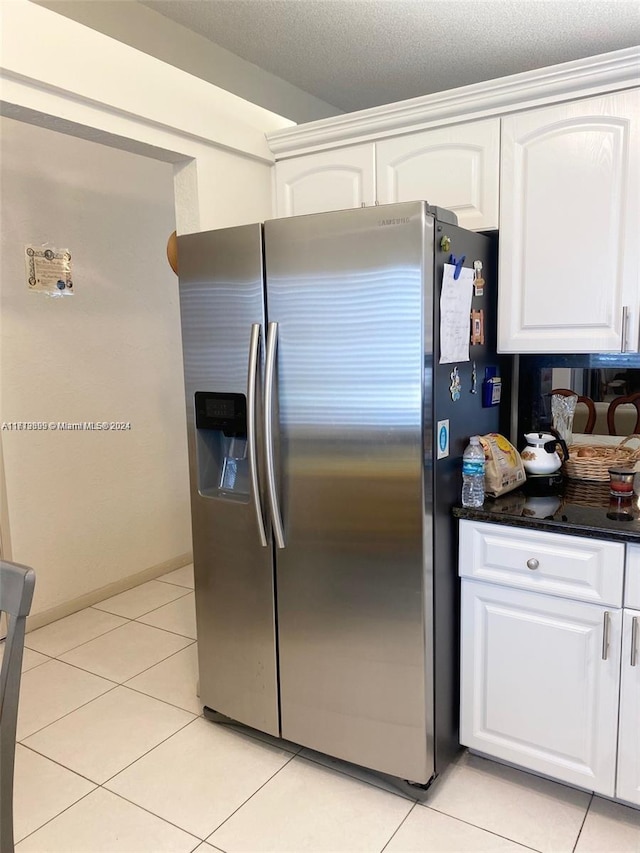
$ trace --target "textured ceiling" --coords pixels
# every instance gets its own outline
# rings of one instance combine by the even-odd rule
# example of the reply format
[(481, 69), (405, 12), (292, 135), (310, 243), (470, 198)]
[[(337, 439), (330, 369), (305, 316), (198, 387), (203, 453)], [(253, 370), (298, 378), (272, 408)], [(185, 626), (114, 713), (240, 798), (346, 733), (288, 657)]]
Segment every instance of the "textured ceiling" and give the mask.
[(142, 0), (143, 4), (207, 38), (230, 51), (344, 111), (352, 111), (640, 44), (640, 0), (434, 0)]

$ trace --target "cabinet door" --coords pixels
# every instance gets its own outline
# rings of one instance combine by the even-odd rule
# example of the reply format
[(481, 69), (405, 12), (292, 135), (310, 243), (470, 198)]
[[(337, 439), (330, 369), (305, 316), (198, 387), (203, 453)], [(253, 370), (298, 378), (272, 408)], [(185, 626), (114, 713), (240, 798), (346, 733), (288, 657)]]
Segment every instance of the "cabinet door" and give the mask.
[(614, 795), (622, 611), (473, 581), (462, 581), (461, 743), (484, 753), (608, 796)]
[(416, 133), (379, 142), (376, 147), (378, 198), (380, 204), (416, 200), (423, 200), (456, 212), (460, 227), (478, 230), (494, 229), (498, 227), (498, 202), (500, 127), (499, 118)]
[(633, 609), (640, 610), (640, 544), (631, 544), (627, 544), (624, 601), (625, 606)]
[(371, 143), (362, 145), (311, 154), (278, 162), (275, 168), (276, 194), (276, 213), (278, 217), (300, 215), (372, 205), (375, 201), (375, 146)]
[(640, 89), (569, 103), (505, 117), (502, 123), (502, 142), (500, 211), (499, 318), (498, 350), (504, 352), (567, 352), (638, 351), (640, 294), (638, 270), (640, 177)]
[(623, 620), (622, 666), (619, 727), (618, 756), (618, 768), (616, 797), (640, 806), (640, 611), (625, 609)]

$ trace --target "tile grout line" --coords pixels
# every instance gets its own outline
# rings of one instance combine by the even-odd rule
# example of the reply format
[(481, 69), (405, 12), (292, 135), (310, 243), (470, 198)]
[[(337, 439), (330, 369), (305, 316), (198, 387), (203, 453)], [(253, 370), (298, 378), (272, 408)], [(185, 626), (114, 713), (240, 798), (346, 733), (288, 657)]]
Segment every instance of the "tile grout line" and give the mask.
[[(182, 589), (183, 593), (170, 600), (141, 613), (133, 617), (107, 610), (98, 606), (101, 602), (91, 605), (92, 608), (101, 612), (127, 619), (131, 621), (134, 621), (143, 616), (145, 616), (170, 604), (184, 597), (195, 590), (188, 589), (184, 587), (178, 587), (170, 584), (176, 589)], [(124, 595), (131, 590), (129, 590), (119, 595)], [(103, 600), (108, 602), (108, 599)], [(131, 589), (138, 589), (135, 587)]]
[[(192, 714), (193, 719), (186, 722), (173, 732), (165, 737), (153, 746), (127, 764), (111, 776), (104, 780), (103, 782), (97, 783), (100, 787), (104, 787), (117, 776), (124, 772), (136, 763), (144, 758), (160, 746), (201, 718)], [(105, 790), (111, 790), (106, 787)], [(186, 711), (183, 713), (191, 713)], [(112, 791), (110, 793), (117, 793)]]
[(197, 636), (195, 637), (185, 634), (183, 634), (177, 631), (155, 625), (141, 621), (142, 617), (138, 618), (140, 619), (132, 620), (139, 624), (143, 625), (147, 627), (152, 627), (157, 628), (173, 635), (183, 637), (183, 638), (192, 640), (193, 642), (197, 642)]
[[(96, 781), (74, 769), (65, 765), (32, 747), (22, 743), (20, 745), (28, 749), (32, 752), (50, 761), (64, 769), (74, 774), (94, 785), (93, 789), (86, 794), (74, 803), (71, 804), (38, 828), (39, 829), (66, 811), (86, 796), (98, 789), (102, 789), (124, 800), (132, 805), (142, 809), (157, 818), (176, 827), (178, 829), (191, 835), (195, 838), (199, 838), (199, 843), (205, 840), (200, 838), (192, 832), (176, 825), (164, 818), (145, 808), (110, 789), (105, 787), (107, 783), (136, 763), (162, 744), (169, 740), (172, 737), (196, 721), (199, 717), (192, 715), (193, 719), (189, 720), (169, 735), (147, 750), (142, 754), (126, 765), (102, 783)], [(117, 687), (123, 685), (115, 685)], [(112, 692), (111, 690), (106, 692)], [(101, 698), (100, 696), (95, 698)]]
[(126, 687), (131, 690), (164, 703), (168, 705), (188, 712), (194, 714), (198, 717), (203, 717), (203, 711), (197, 714), (190, 710), (174, 704), (165, 699), (160, 698), (147, 693), (131, 685), (130, 682), (157, 666), (168, 661), (172, 658), (180, 654), (193, 646), (197, 646), (197, 640), (193, 640), (189, 645), (183, 647), (157, 663), (151, 665), (137, 674), (132, 676), (124, 682), (120, 682), (120, 686)]
[(398, 825), (382, 848), (381, 847), (380, 853), (384, 853), (388, 846), (412, 813), (415, 809), (418, 804), (417, 799), (411, 807), (408, 812)]
[(204, 837), (197, 836), (191, 830), (187, 830), (183, 828), (150, 810), (150, 809), (128, 798), (122, 794), (105, 787), (112, 780), (139, 761), (162, 744), (197, 720), (203, 718), (195, 718), (141, 756), (101, 784), (95, 783), (101, 788), (119, 797), (130, 804), (142, 809), (152, 815), (199, 839), (199, 843), (205, 842), (207, 838), (215, 832), (254, 796), (260, 790), (278, 774), (297, 755), (291, 754), (289, 759), (256, 790), (245, 800), (218, 826), (217, 826)]
[[(138, 805), (127, 800), (116, 793), (103, 786), (114, 778), (113, 776), (106, 780), (105, 783), (100, 784), (54, 759), (40, 752), (22, 741), (16, 741), (21, 747), (28, 750), (32, 753), (41, 757), (46, 760), (84, 780), (94, 786), (82, 796), (18, 840), (21, 842), (40, 830), (99, 789), (105, 790), (113, 796), (117, 796), (124, 801), (127, 802), (135, 808), (139, 808), (154, 816), (157, 819), (174, 826), (178, 830), (194, 838), (196, 842), (193, 851), (202, 844), (204, 840), (190, 832), (174, 824)], [(25, 647), (37, 654), (41, 654), (48, 659), (30, 669), (36, 669), (44, 664), (54, 660), (72, 667), (82, 672), (87, 672), (112, 684), (112, 686), (102, 694), (87, 701), (26, 736), (27, 739), (40, 732), (69, 715), (113, 691), (118, 687), (125, 687), (125, 682), (114, 682), (90, 671), (61, 660), (60, 656), (108, 634), (132, 622), (138, 620), (118, 614), (114, 614), (96, 607), (86, 608), (87, 609), (94, 609), (99, 612), (104, 613), (126, 620), (119, 625), (100, 634), (98, 636), (58, 653), (57, 655), (48, 655), (36, 649), (31, 648), (25, 644)], [(135, 761), (121, 769), (119, 773), (124, 771), (134, 763), (142, 758), (162, 743), (165, 742), (199, 718), (190, 711), (171, 704), (155, 697), (151, 697), (133, 688), (127, 688), (134, 692), (162, 702), (170, 707), (183, 711), (192, 715), (193, 719), (188, 721), (173, 733), (140, 756)], [(181, 649), (156, 662), (130, 678), (130, 680), (142, 674), (157, 665), (167, 660), (197, 642), (194, 640)], [(192, 589), (186, 587), (186, 591), (184, 595), (176, 597), (172, 602), (166, 602), (169, 604), (179, 600), (189, 594)], [(182, 585), (172, 584), (175, 586), (185, 589)], [(153, 612), (151, 609), (148, 613), (140, 614), (143, 616)], [(192, 639), (179, 634), (185, 639)], [(154, 609), (166, 606), (166, 604)], [(158, 627), (156, 626), (146, 626), (149, 627)], [(175, 633), (167, 631), (166, 633)], [(157, 630), (165, 630), (161, 628)]]
[(427, 808), (437, 813), (449, 818), (460, 822), (469, 826), (510, 842), (528, 850), (534, 851), (534, 853), (543, 853), (536, 848), (534, 848), (527, 844), (496, 832), (477, 825), (458, 817), (431, 806), (424, 803), (418, 803), (422, 807)]
[(96, 787), (89, 791), (73, 803), (63, 809), (55, 815), (47, 820), (37, 828), (33, 830), (18, 841), (16, 841), (16, 845), (22, 842), (42, 829), (50, 823), (75, 806), (87, 797), (95, 792), (99, 786), (95, 783), (93, 783)]
[(229, 853), (228, 849), (218, 847), (217, 845), (214, 845), (205, 839), (204, 842), (208, 845), (217, 853), (220, 851), (220, 853)]
[(99, 790), (103, 790), (112, 795), (117, 797), (130, 805), (143, 811), (164, 823), (168, 824), (184, 833), (193, 837), (197, 842), (196, 847), (194, 847), (192, 853), (205, 841), (193, 833), (178, 826), (143, 807), (138, 804), (128, 800), (115, 792), (105, 788), (97, 783), (93, 782), (94, 788), (75, 801), (19, 840), (20, 843), (40, 830), (85, 799)]
[(96, 789), (101, 789), (134, 807), (141, 810), (155, 818), (197, 839), (197, 846), (200, 846), (205, 840), (191, 831), (186, 829), (159, 815), (147, 808), (110, 789), (106, 788), (102, 785), (98, 785)]
[(579, 842), (580, 837), (588, 816), (591, 807), (595, 796), (595, 792), (592, 792), (589, 802), (585, 811), (584, 817), (582, 822), (574, 845), (572, 849), (572, 853), (575, 853)]
[(204, 717), (202, 712), (198, 713), (175, 704), (166, 700), (145, 692), (124, 682), (123, 684), (118, 685), (146, 698), (154, 700), (166, 705), (167, 707), (182, 711), (193, 715), (195, 719), (203, 719)]
[[(130, 680), (146, 672), (153, 667), (167, 660), (175, 654), (193, 645), (198, 640), (191, 640), (183, 636), (182, 639), (189, 640), (183, 647), (175, 651), (170, 652), (167, 656), (153, 663), (146, 667), (141, 671), (127, 677), (126, 681)], [(77, 664), (58, 658), (52, 659), (81, 671), (109, 681), (113, 681), (113, 679), (95, 672), (95, 671), (87, 669)], [(179, 636), (166, 631), (163, 632), (174, 636)], [(123, 682), (114, 682), (120, 685), (125, 684), (124, 680)], [(156, 630), (163, 631), (163, 629), (154, 628)], [(154, 627), (143, 625), (143, 627), (148, 627), (152, 628)]]
[[(125, 682), (121, 682), (123, 685), (142, 674), (147, 672), (154, 667), (169, 660), (171, 658), (190, 648), (194, 645), (197, 645), (197, 638), (196, 640), (192, 640), (186, 645), (156, 663), (150, 665), (140, 672), (128, 678)], [(189, 639), (191, 638), (183, 637), (185, 639)]]
[[(165, 742), (199, 718), (194, 716), (194, 719), (188, 721), (181, 727), (154, 746), (149, 749), (102, 783), (100, 783), (57, 761), (31, 747), (21, 744), (36, 754), (46, 759), (51, 761), (64, 769), (82, 778), (89, 782), (94, 786), (92, 790), (88, 792), (75, 802), (71, 804), (39, 827), (38, 830), (66, 811), (78, 802), (97, 790), (102, 789), (115, 796), (117, 796), (130, 804), (143, 810), (157, 818), (172, 825), (195, 838), (199, 838), (193, 833), (178, 826), (134, 802), (129, 800), (116, 792), (105, 787), (106, 784), (118, 775), (154, 750), (158, 746)], [(199, 839), (199, 844), (203, 839)]]
[(76, 664), (63, 660), (59, 658), (51, 658), (51, 660), (62, 664), (80, 672), (94, 676), (96, 678), (98, 678), (116, 685), (121, 683), (113, 680), (113, 678), (107, 678), (106, 676), (100, 675), (90, 670), (85, 669), (81, 667)]
[[(56, 659), (45, 655), (46, 660), (39, 663), (28, 669), (21, 672), (21, 676), (23, 676), (27, 673), (32, 671), (42, 666), (50, 661)], [(44, 654), (39, 652), (38, 654)], [(34, 651), (33, 649), (29, 651)]]
[[(198, 720), (203, 719), (190, 711), (185, 711), (184, 708), (175, 708), (176, 705), (169, 705), (170, 708), (174, 708), (178, 711), (181, 711), (186, 714), (190, 714), (193, 719), (187, 721), (173, 732), (172, 732), (156, 744), (140, 755), (128, 764), (123, 767), (103, 782), (96, 782), (96, 780), (91, 778), (68, 766), (47, 755), (43, 752), (39, 752), (36, 748), (19, 740), (20, 745), (25, 747), (47, 759), (59, 765), (70, 772), (82, 777), (84, 779), (101, 788), (113, 779), (120, 773), (122, 773), (142, 758), (143, 758), (151, 752), (158, 746), (168, 740), (191, 724)], [(124, 685), (120, 684), (116, 684), (114, 688), (103, 693), (99, 696), (97, 696), (89, 702), (85, 702), (85, 705), (80, 705), (80, 709), (86, 706), (108, 694), (106, 693), (112, 693), (118, 687), (123, 687)], [(69, 711), (69, 713), (49, 724), (51, 726), (73, 713), (74, 711)], [(38, 734), (48, 728), (50, 726), (44, 726), (36, 732), (32, 733), (35, 735)], [(147, 695), (134, 690), (133, 692), (143, 696)], [(153, 696), (147, 696), (147, 699), (153, 699)], [(75, 712), (79, 710), (79, 708), (75, 708)], [(163, 701), (159, 699), (155, 701)], [(27, 736), (32, 738), (32, 735)], [(108, 788), (104, 790), (109, 790)]]
[[(309, 759), (297, 753), (292, 755), (290, 759), (268, 779), (249, 797), (240, 805), (203, 840), (209, 843), (208, 839), (216, 832), (227, 822), (257, 794), (261, 790), (279, 774), (292, 761), (297, 758), (304, 762), (317, 765), (330, 772), (335, 772), (341, 775), (354, 780), (377, 790), (382, 790), (392, 796), (395, 796), (407, 802), (412, 804), (407, 815), (401, 822), (400, 826), (418, 804), (416, 800), (412, 800), (401, 794), (382, 789), (375, 785), (369, 782), (347, 774), (339, 770)], [(391, 839), (384, 845), (386, 847)]]
[(60, 761), (42, 753), (32, 746), (22, 743), (21, 742), (20, 746), (60, 767), (66, 771), (71, 773), (92, 784), (95, 788), (99, 787), (99, 783), (98, 783), (76, 770), (74, 770), (63, 764)]
[(165, 583), (172, 586), (176, 586), (182, 588), (189, 589), (190, 591), (194, 591), (195, 586), (188, 586), (171, 581), (163, 580), (163, 576), (155, 579), (159, 582)]
[[(92, 606), (96, 611), (109, 614), (124, 620), (121, 624), (59, 654), (63, 655), (125, 626), (129, 622), (134, 622), (191, 641), (187, 645), (145, 668), (125, 681), (113, 681), (81, 667), (63, 660), (58, 656), (51, 656), (36, 649), (29, 649), (48, 658), (31, 669), (36, 669), (48, 662), (55, 660), (110, 682), (114, 685), (101, 694), (75, 708), (27, 736), (27, 739), (38, 733), (79, 709), (105, 696), (119, 686), (127, 688), (133, 692), (161, 702), (169, 707), (184, 711), (194, 717), (102, 783), (98, 783), (42, 753), (21, 741), (20, 745), (49, 761), (85, 780), (92, 785), (92, 789), (31, 832), (24, 836), (24, 840), (38, 831), (100, 788), (163, 822), (196, 839), (197, 843), (192, 852), (203, 843), (214, 844), (207, 840), (224, 825), (260, 791), (280, 773), (294, 758), (298, 757), (309, 763), (317, 765), (331, 773), (336, 773), (379, 790), (398, 796), (411, 804), (409, 810), (382, 848), (381, 852), (387, 849), (392, 840), (418, 805), (479, 830), (503, 839), (529, 850), (535, 849), (514, 840), (441, 811), (425, 803), (421, 803), (398, 792), (391, 791), (375, 781), (360, 778), (344, 769), (330, 766), (312, 757), (299, 755), (304, 748), (298, 745), (298, 751), (292, 753), (282, 766), (277, 770), (213, 830), (205, 838), (201, 838), (190, 831), (155, 813), (111, 789), (105, 787), (111, 781), (197, 720), (203, 718), (202, 714), (198, 715), (191, 711), (160, 698), (147, 694), (133, 686), (129, 686), (128, 682), (133, 680), (196, 644), (197, 640), (171, 630), (142, 622), (139, 620), (180, 600), (195, 590), (168, 581), (156, 580), (185, 590), (184, 594), (137, 617), (128, 617), (106, 611)], [(239, 725), (241, 733), (267, 746), (274, 746), (286, 753), (291, 750), (265, 740), (248, 728)], [(573, 853), (576, 849), (594, 798), (592, 792), (573, 849)]]
[[(40, 651), (27, 645), (25, 637), (25, 647), (34, 652), (45, 655), (51, 660), (57, 660), (63, 663), (67, 663), (72, 666), (75, 666), (62, 658), (62, 656), (65, 655), (101, 638), (106, 636), (120, 629), (125, 627), (127, 623), (136, 623), (145, 627), (155, 628), (157, 630), (161, 630), (173, 636), (180, 636), (185, 639), (189, 639), (193, 642), (197, 642), (197, 638), (192, 638), (182, 634), (152, 625), (147, 624), (138, 620), (143, 616), (146, 616), (172, 603), (181, 599), (187, 596), (179, 596), (179, 597), (169, 602), (140, 615), (137, 617), (127, 617), (107, 611), (101, 610), (98, 608), (93, 607), (84, 609), (94, 609), (98, 612), (103, 613), (126, 620), (123, 624), (118, 625), (90, 639), (80, 643), (54, 655), (49, 654)], [(44, 661), (43, 664), (39, 664), (31, 669), (35, 669), (44, 664)], [(76, 666), (79, 670), (83, 667)], [(91, 670), (82, 670), (86, 672)], [(97, 675), (97, 672), (92, 674)], [(189, 591), (185, 594), (188, 595)], [(136, 676), (131, 676), (132, 678)]]
[[(78, 666), (56, 658), (51, 659), (69, 666), (81, 672), (89, 674), (108, 682), (112, 685), (109, 689), (63, 714), (20, 740), (16, 740), (16, 743), (23, 744), (24, 740), (29, 738), (61, 720), (83, 707), (101, 698), (119, 687), (126, 687), (126, 682), (115, 682), (96, 673)], [(193, 712), (175, 705), (166, 701), (142, 692), (131, 687), (128, 687), (133, 692), (164, 703), (173, 708), (192, 714), (195, 720), (203, 715), (197, 715)], [(191, 647), (197, 641), (193, 641), (186, 646), (173, 653), (132, 676), (128, 680), (135, 678), (157, 665), (164, 662), (175, 655), (184, 650)]]
[[(102, 633), (88, 640), (81, 642), (76, 645), (54, 655), (48, 653), (48, 657), (53, 660), (60, 660), (60, 656), (66, 654), (95, 640), (107, 635), (120, 628), (124, 627), (127, 622), (135, 621), (124, 617), (118, 617), (126, 620), (125, 623), (115, 626)], [(31, 647), (27, 645), (28, 633), (25, 638), (25, 648), (28, 648), (32, 651), (42, 654), (47, 654)], [(112, 616), (116, 616), (116, 614), (107, 614)], [(98, 612), (104, 613), (107, 611), (99, 611)]]
[[(270, 782), (292, 761), (298, 756), (296, 754), (292, 754), (289, 759), (258, 788), (231, 813), (206, 836), (203, 840), (210, 844), (207, 840), (227, 822), (241, 809), (260, 791)], [(219, 845), (215, 844), (213, 846), (217, 847)]]
[[(32, 736), (42, 731), (50, 725), (52, 725), (75, 711), (106, 695), (114, 690), (118, 686), (126, 687), (133, 692), (146, 696), (169, 706), (193, 715), (193, 719), (186, 723), (170, 735), (148, 750), (128, 765), (127, 765), (111, 777), (101, 784), (97, 783), (93, 780), (62, 764), (61, 764), (48, 756), (38, 752), (37, 750), (21, 741), (19, 743), (26, 748), (48, 760), (73, 773), (84, 779), (95, 786), (92, 790), (94, 790), (98, 787), (102, 787), (133, 764), (140, 760), (156, 748), (192, 723), (197, 719), (201, 719), (203, 715), (197, 715), (193, 712), (175, 705), (162, 699), (144, 693), (134, 687), (128, 686), (127, 681), (131, 681), (154, 667), (166, 661), (195, 644), (198, 641), (193, 641), (182, 648), (162, 659), (156, 662), (135, 675), (131, 676), (126, 682), (111, 682), (113, 686), (98, 696), (82, 704), (43, 727), (39, 729), (27, 736), (27, 739)], [(216, 831), (240, 808), (270, 781), (295, 757), (299, 757), (306, 761), (313, 763), (322, 767), (325, 769), (336, 772), (342, 775), (383, 791), (387, 793), (391, 793), (402, 798), (412, 803), (411, 799), (399, 793), (393, 792), (384, 787), (380, 784), (368, 780), (362, 779), (341, 768), (333, 767), (329, 766), (318, 760), (307, 756), (301, 756), (300, 753), (304, 747), (300, 746), (297, 752), (291, 754), (291, 758), (259, 788), (230, 815), (217, 827), (212, 832)], [(468, 825), (496, 836), (520, 845), (529, 849), (534, 849), (522, 844), (515, 840), (483, 828), (469, 822), (448, 814), (423, 803), (419, 803), (414, 800), (412, 807), (399, 826), (385, 845), (385, 847), (389, 844), (390, 840), (414, 809), (416, 805), (421, 805), (426, 808), (429, 808), (450, 818), (459, 821)], [(57, 657), (49, 657), (49, 660), (37, 665), (33, 670), (51, 660), (59, 660), (59, 662), (69, 665), (83, 672), (87, 672), (97, 677), (102, 678), (106, 681), (111, 681), (111, 679), (105, 679), (104, 677), (90, 671), (64, 661)], [(120, 628), (125, 626), (126, 622), (133, 622), (138, 620), (136, 619), (131, 619), (127, 617), (119, 616), (119, 614), (110, 614), (126, 620), (125, 623), (107, 631), (97, 637), (91, 639), (99, 639), (99, 637), (104, 636)], [(241, 729), (242, 733), (264, 744), (273, 745), (264, 740), (247, 728)], [(574, 852), (577, 844), (593, 798), (593, 794), (592, 794), (583, 819), (576, 843), (573, 848)], [(146, 626), (149, 627), (154, 627), (167, 633), (173, 634), (175, 633), (162, 628), (157, 628), (157, 626)], [(44, 653), (32, 648), (32, 651), (45, 655)], [(284, 751), (289, 752), (291, 751), (283, 747), (278, 747)], [(158, 815), (154, 815), (161, 820), (165, 820), (166, 819)], [(183, 827), (177, 827), (177, 828), (190, 834), (190, 832), (181, 828)], [(173, 600), (178, 601), (185, 596), (181, 596)], [(72, 648), (78, 648), (86, 643), (82, 643), (77, 646)], [(185, 639), (191, 639), (182, 635), (176, 635), (181, 636)], [(65, 654), (72, 649), (70, 649), (60, 654)], [(136, 803), (131, 803), (135, 806), (139, 805)], [(164, 607), (168, 605), (162, 605), (159, 607)], [(174, 602), (168, 602), (169, 605)], [(106, 791), (111, 789), (105, 788)], [(111, 794), (116, 792), (110, 791)], [(139, 623), (144, 625), (146, 623)], [(92, 640), (86, 641), (91, 642)], [(123, 799), (127, 798), (121, 797)]]
[(63, 719), (78, 710), (88, 705), (111, 692), (121, 685), (117, 683), (108, 682), (112, 684), (112, 687), (84, 702), (58, 717), (35, 731), (32, 732), (20, 739), (16, 739), (16, 744), (26, 745), (24, 741)]
[[(154, 663), (137, 673), (131, 676), (123, 682), (113, 681), (113, 679), (109, 678), (69, 662), (58, 656), (47, 656), (48, 660), (32, 668), (34, 670), (52, 661), (56, 661), (63, 664), (71, 667), (83, 673), (87, 673), (110, 683), (112, 686), (97, 696), (93, 697), (87, 701), (82, 703), (43, 726), (30, 733), (21, 739), (16, 738), (16, 743), (23, 745), (25, 740), (43, 731), (43, 730), (56, 723), (83, 707), (113, 691), (115, 689), (120, 686), (125, 686), (126, 682), (146, 672), (155, 666), (166, 661), (167, 660), (185, 649), (197, 643), (197, 640), (192, 640), (191, 642), (166, 657)], [(112, 633), (120, 628), (124, 628), (126, 624), (137, 621), (128, 617), (120, 616), (117, 614), (110, 614), (126, 620), (124, 623), (106, 631), (98, 636), (77, 645), (58, 654), (62, 655), (79, 648), (93, 641)], [(135, 689), (136, 688), (128, 688), (140, 695), (144, 695), (157, 701), (163, 702), (169, 706), (177, 708), (178, 710), (182, 710), (186, 713), (192, 713), (194, 712), (173, 705), (160, 699), (158, 699)], [(45, 654), (42, 652), (38, 652), (38, 650), (27, 647), (32, 651), (37, 652), (40, 654)], [(165, 633), (169, 633), (173, 636), (184, 636), (182, 635), (176, 635), (171, 632), (165, 631)], [(101, 612), (107, 612), (99, 610), (99, 608), (92, 608)], [(180, 596), (173, 601), (175, 601), (185, 596)], [(195, 719), (199, 718), (198, 715), (193, 715)], [(156, 630), (165, 630), (160, 628), (156, 628)], [(183, 639), (189, 639), (191, 638), (183, 637)], [(147, 627), (156, 627), (154, 626), (144, 626)], [(44, 756), (42, 757), (48, 758), (48, 756)], [(93, 609), (91, 608), (84, 608), (87, 609)], [(138, 624), (144, 624), (143, 622)], [(34, 750), (32, 751), (36, 752), (38, 751)], [(29, 672), (33, 670), (28, 670)], [(67, 769), (71, 768), (64, 768)]]

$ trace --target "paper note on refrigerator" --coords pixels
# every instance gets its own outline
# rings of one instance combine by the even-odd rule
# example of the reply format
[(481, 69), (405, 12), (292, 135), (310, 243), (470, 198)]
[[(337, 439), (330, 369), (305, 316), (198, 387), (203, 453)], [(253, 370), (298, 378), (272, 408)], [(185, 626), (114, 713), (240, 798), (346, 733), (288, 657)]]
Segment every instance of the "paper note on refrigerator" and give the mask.
[(470, 323), (470, 314), (473, 286), (473, 269), (461, 267), (458, 279), (454, 279), (455, 265), (445, 263), (444, 267), (440, 301), (440, 364), (469, 361)]

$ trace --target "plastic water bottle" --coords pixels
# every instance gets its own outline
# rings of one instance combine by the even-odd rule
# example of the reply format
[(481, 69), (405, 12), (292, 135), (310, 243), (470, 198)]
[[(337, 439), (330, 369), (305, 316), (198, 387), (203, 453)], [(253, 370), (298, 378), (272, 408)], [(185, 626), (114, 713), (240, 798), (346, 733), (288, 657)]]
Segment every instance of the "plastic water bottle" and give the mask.
[(484, 490), (485, 460), (484, 451), (477, 435), (470, 438), (470, 442), (464, 452), (462, 471), (463, 478), (462, 495), (462, 506), (467, 507), (481, 507), (484, 502)]

